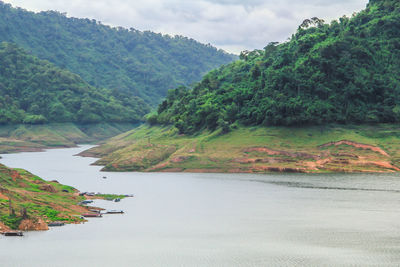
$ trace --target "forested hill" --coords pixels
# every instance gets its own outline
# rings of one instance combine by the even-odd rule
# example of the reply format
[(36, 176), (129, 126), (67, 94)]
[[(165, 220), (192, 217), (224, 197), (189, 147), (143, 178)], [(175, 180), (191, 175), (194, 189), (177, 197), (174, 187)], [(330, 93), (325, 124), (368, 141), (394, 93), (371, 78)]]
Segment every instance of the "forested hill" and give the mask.
[(94, 88), (77, 75), (57, 67), (47, 61), (41, 60), (27, 53), (15, 44), (0, 43), (0, 124), (14, 124), (19, 123), (34, 124), (50, 122), (78, 122), (83, 123), (106, 122), (138, 122), (149, 110), (149, 106), (140, 99), (136, 97), (107, 89)]
[(241, 53), (241, 60), (220, 68), (206, 75), (203, 80), (188, 91), (182, 88), (169, 91), (167, 99), (158, 107), (158, 113), (149, 116), (149, 123), (174, 124), (178, 127), (181, 133), (192, 133), (205, 128), (213, 130), (221, 126), (226, 132), (235, 121), (248, 125), (295, 125), (337, 123), (359, 123), (400, 122), (400, 2), (396, 0), (375, 1), (371, 0), (366, 9), (350, 18), (344, 16), (338, 20), (328, 24), (317, 18), (305, 20), (296, 33), (286, 42), (281, 44), (271, 43), (262, 50)]
[(35, 13), (19, 8), (15, 8), (0, 1), (0, 41), (12, 42), (31, 52), (38, 57), (49, 61), (61, 67), (79, 75), (92, 86), (129, 92), (144, 99), (146, 103), (158, 104), (161, 98), (165, 96), (168, 89), (174, 88), (180, 85), (187, 85), (200, 80), (204, 74), (213, 69), (234, 60), (236, 56), (228, 54), (209, 45), (204, 45), (194, 40), (179, 36), (171, 37), (146, 31), (142, 32), (134, 29), (114, 28), (104, 25), (97, 21), (88, 19), (69, 18), (64, 14), (53, 11)]

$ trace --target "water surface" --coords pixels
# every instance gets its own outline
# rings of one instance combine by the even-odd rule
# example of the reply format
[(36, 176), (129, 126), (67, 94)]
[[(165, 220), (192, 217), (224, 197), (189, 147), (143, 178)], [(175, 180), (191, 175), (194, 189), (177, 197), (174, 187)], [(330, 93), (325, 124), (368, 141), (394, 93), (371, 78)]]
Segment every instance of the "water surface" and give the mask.
[(135, 194), (135, 198), (124, 199), (119, 203), (96, 201), (96, 205), (111, 209), (123, 209), (127, 214), (105, 216), (100, 219), (94, 218), (82, 225), (71, 225), (44, 232), (29, 232), (22, 238), (0, 237), (0, 266), (169, 266), (173, 267), (188, 266), (238, 267), (273, 266), (400, 266), (400, 176), (396, 174), (330, 175), (312, 175), (298, 174), (282, 175), (147, 173), (100, 173), (100, 167), (90, 166), (94, 159), (72, 156), (89, 147), (84, 146), (79, 148), (49, 150), (45, 152), (24, 153), (4, 155), (0, 162), (11, 167), (24, 168), (48, 180), (54, 180), (74, 186), (82, 191), (89, 191), (110, 193)]

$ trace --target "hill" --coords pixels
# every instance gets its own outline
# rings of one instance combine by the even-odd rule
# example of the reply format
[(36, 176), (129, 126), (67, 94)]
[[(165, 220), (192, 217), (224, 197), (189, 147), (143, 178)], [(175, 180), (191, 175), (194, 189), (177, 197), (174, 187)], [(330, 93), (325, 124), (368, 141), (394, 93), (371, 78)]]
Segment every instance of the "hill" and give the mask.
[(327, 25), (318, 18), (307, 19), (287, 42), (281, 44), (271, 43), (262, 50), (242, 53), (240, 60), (211, 72), (204, 77), (202, 81), (188, 90), (181, 87), (169, 92), (167, 99), (158, 107), (158, 112), (148, 117), (151, 124), (173, 124), (179, 129), (180, 133), (191, 134), (207, 129), (212, 130), (222, 128), (224, 132), (228, 132), (233, 124), (272, 126), (276, 125), (289, 126), (322, 125), (329, 123), (349, 124), (354, 123), (396, 123), (400, 121), (400, 2), (392, 0), (370, 1), (366, 9), (350, 18), (344, 17)]
[(15, 124), (19, 123), (32, 124), (37, 124), (51, 122), (68, 122), (87, 123), (110, 122), (139, 122), (145, 113), (149, 111), (149, 106), (140, 99), (136, 97), (118, 93), (108, 89), (101, 89), (91, 86), (78, 76), (66, 70), (61, 69), (46, 61), (39, 59), (13, 44), (0, 43), (0, 124)]
[(166, 100), (159, 105), (157, 112), (148, 116), (148, 121), (153, 127), (145, 126), (113, 138), (100, 146), (87, 151), (83, 155), (101, 157), (97, 164), (105, 166), (103, 170), (118, 171), (176, 171), (199, 172), (393, 172), (400, 171), (399, 139), (400, 103), (400, 2), (387, 0), (383, 1), (370, 1), (366, 9), (350, 18), (344, 17), (328, 25), (318, 18), (306, 20), (288, 42), (281, 44), (271, 43), (262, 50), (242, 53), (240, 60), (211, 72), (200, 82), (189, 89), (182, 87), (169, 91)]
[(98, 21), (87, 19), (69, 18), (63, 13), (52, 11), (36, 13), (13, 7), (0, 1), (0, 41), (4, 41), (17, 44), (39, 58), (47, 60), (62, 68), (70, 71), (79, 75), (92, 86), (109, 89), (139, 97), (149, 104), (158, 104), (161, 98), (165, 96), (167, 90), (182, 85), (188, 85), (199, 80), (207, 71), (232, 61), (237, 57), (208, 45), (204, 45), (194, 40), (180, 36), (173, 37), (147, 31), (143, 32), (133, 29), (125, 29), (121, 27), (113, 28), (102, 24)]

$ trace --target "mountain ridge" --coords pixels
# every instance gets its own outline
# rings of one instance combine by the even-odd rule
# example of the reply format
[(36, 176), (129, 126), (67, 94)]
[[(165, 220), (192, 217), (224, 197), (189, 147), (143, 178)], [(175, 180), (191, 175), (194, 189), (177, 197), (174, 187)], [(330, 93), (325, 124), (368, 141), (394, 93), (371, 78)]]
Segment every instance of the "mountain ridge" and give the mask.
[(149, 111), (149, 106), (140, 99), (132, 96), (118, 94), (108, 89), (95, 88), (86, 83), (81, 77), (66, 70), (61, 69), (48, 62), (31, 55), (14, 44), (0, 43), (0, 124), (16, 124), (20, 123), (33, 124), (38, 124), (52, 122), (73, 122), (88, 123), (111, 122), (140, 122), (144, 114)]
[(147, 116), (148, 125), (113, 138), (82, 154), (89, 156), (96, 156), (101, 158), (97, 163), (109, 171), (231, 172), (303, 172), (307, 173), (344, 172), (398, 172), (400, 168), (399, 146), (400, 94), (400, 1), (370, 1), (366, 9), (350, 18), (344, 16), (328, 25), (316, 17), (306, 20), (288, 42), (281, 44), (271, 43), (261, 50), (243, 52), (240, 60), (210, 72), (201, 81), (190, 88), (180, 87), (168, 92), (167, 98), (160, 104), (157, 111)]
[(167, 90), (183, 84), (187, 85), (199, 80), (204, 73), (223, 64), (233, 61), (237, 57), (209, 45), (205, 45), (191, 39), (180, 36), (171, 37), (147, 31), (143, 32), (133, 29), (127, 29), (120, 27), (110, 27), (95, 20), (87, 19), (69, 18), (63, 13), (52, 11), (34, 13), (0, 2), (0, 41), (15, 43), (38, 57), (49, 61), (80, 76), (92, 86), (126, 92), (143, 99), (148, 104), (152, 105), (157, 104), (165, 95)]

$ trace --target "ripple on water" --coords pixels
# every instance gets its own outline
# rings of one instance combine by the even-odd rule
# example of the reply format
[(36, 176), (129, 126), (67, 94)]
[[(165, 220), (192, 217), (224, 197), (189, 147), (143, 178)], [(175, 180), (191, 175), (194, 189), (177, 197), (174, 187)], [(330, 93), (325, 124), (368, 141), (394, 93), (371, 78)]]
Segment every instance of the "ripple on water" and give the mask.
[(322, 175), (292, 174), (269, 175), (235, 174), (107, 173), (108, 179), (104, 179), (99, 167), (89, 165), (96, 159), (72, 157), (88, 147), (50, 150), (42, 153), (25, 153), (5, 155), (1, 162), (12, 167), (22, 167), (50, 180), (55, 179), (85, 191), (135, 194), (135, 198), (124, 200), (120, 203), (104, 202), (96, 203), (108, 209), (122, 209), (127, 212), (122, 216), (106, 216), (99, 220), (91, 220), (83, 225), (68, 226), (41, 233), (29, 233), (22, 239), (12, 239), (0, 237), (0, 266), (7, 266), (157, 266), (242, 267), (285, 266), (400, 266), (400, 217), (399, 206), (400, 178), (398, 174)]

